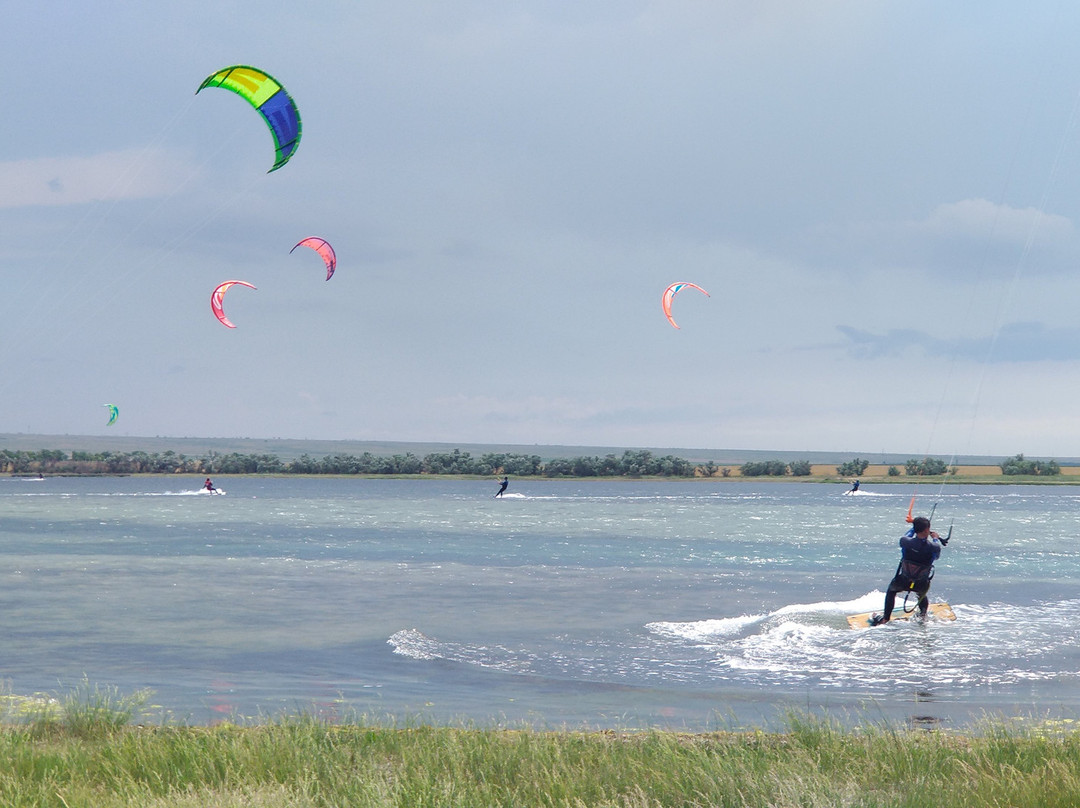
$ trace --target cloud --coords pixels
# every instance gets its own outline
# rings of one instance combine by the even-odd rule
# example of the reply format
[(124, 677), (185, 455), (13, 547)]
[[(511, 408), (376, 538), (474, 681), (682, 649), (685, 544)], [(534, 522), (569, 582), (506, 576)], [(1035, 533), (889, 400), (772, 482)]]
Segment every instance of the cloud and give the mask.
[(1073, 238), (1074, 229), (1070, 220), (1063, 216), (1043, 212), (1034, 207), (1016, 208), (976, 198), (938, 205), (936, 209), (922, 221), (913, 223), (912, 230), (937, 238), (982, 240), (989, 239), (1006, 243), (1023, 244), (1030, 240), (1037, 240), (1043, 243), (1060, 243)]
[(37, 206), (63, 206), (96, 202), (152, 198), (174, 193), (182, 183), (191, 178), (192, 169), (168, 152), (150, 149), (134, 149), (99, 153), (91, 156), (34, 158), (0, 163), (0, 210)]
[(917, 269), (950, 276), (972, 276), (987, 272), (999, 274), (1021, 270), (1039, 273), (1073, 271), (1080, 254), (1074, 225), (1069, 218), (1032, 207), (1020, 208), (979, 198), (972, 198), (938, 205), (924, 217), (918, 219), (834, 224), (811, 229), (806, 234), (807, 244), (818, 256), (818, 260), (834, 265), (870, 270)]
[(923, 356), (991, 363), (1026, 363), (1050, 361), (1080, 361), (1080, 327), (1053, 328), (1037, 322), (1016, 322), (1001, 327), (996, 334), (973, 338), (941, 339), (925, 332), (909, 329), (893, 329), (881, 334), (877, 334), (847, 326), (837, 326), (845, 337), (847, 352), (855, 358), (866, 359), (905, 355), (911, 352), (920, 352)]

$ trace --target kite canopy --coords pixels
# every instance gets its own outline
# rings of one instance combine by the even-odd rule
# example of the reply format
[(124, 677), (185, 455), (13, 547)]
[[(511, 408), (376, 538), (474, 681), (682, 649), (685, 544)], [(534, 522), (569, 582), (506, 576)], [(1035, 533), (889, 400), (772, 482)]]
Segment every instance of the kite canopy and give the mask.
[(677, 282), (669, 286), (665, 291), (662, 298), (662, 306), (665, 315), (672, 326), (678, 329), (679, 327), (674, 320), (671, 313), (671, 305), (676, 295), (683, 289), (687, 287), (696, 289), (707, 297), (711, 296), (705, 290), (695, 284), (686, 282)]
[(261, 114), (271, 131), (275, 142), (276, 160), (269, 173), (285, 165), (297, 148), (301, 137), (302, 126), (298, 111), (292, 99), (280, 84), (265, 72), (251, 66), (237, 65), (222, 69), (210, 76), (201, 84), (196, 93), (207, 87), (220, 87), (236, 93), (248, 101)]
[(316, 237), (309, 237), (299, 241), (290, 251), (290, 255), (297, 247), (304, 246), (309, 247), (319, 254), (323, 259), (327, 268), (326, 280), (328, 281), (334, 273), (336, 268), (336, 254), (333, 248), (326, 240)]
[(106, 426), (112, 426), (117, 420), (119, 411), (117, 406), (112, 404), (106, 404), (102, 406), (104, 406), (109, 410), (110, 416)]
[(232, 280), (220, 284), (213, 292), (211, 298), (211, 305), (214, 316), (223, 324), (230, 329), (236, 327), (226, 316), (223, 310), (223, 301), (226, 293), (233, 285), (241, 285), (253, 289), (257, 288), (246, 281)]

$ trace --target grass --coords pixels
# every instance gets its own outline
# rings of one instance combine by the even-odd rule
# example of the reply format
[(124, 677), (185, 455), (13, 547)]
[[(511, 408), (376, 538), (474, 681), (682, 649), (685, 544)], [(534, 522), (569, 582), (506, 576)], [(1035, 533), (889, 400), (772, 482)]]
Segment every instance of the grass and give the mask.
[(992, 723), (965, 735), (869, 725), (853, 730), (816, 718), (792, 715), (785, 730), (687, 734), (665, 731), (548, 731), (438, 726), (397, 726), (364, 719), (337, 725), (302, 716), (245, 726), (226, 724), (210, 727), (134, 724), (147, 693), (129, 697), (87, 686), (65, 699), (38, 699), (7, 715), (0, 732), (0, 806), (196, 808), (209, 806), (257, 808), (480, 806), (597, 806), (631, 808), (679, 806), (768, 806), (772, 808), (1014, 806), (1074, 806), (1080, 803), (1080, 733), (1069, 725)]

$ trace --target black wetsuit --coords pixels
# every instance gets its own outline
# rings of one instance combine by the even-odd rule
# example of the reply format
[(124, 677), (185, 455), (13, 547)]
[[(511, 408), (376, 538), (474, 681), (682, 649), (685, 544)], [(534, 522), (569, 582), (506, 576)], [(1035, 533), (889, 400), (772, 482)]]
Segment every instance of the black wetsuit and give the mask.
[(925, 617), (929, 606), (927, 595), (934, 572), (933, 565), (940, 555), (941, 545), (937, 539), (931, 537), (921, 538), (916, 535), (905, 534), (899, 541), (902, 552), (902, 557), (894, 577), (888, 587), (885, 598), (883, 618), (886, 622), (891, 617), (897, 592), (912, 591), (918, 595), (918, 608), (921, 616)]

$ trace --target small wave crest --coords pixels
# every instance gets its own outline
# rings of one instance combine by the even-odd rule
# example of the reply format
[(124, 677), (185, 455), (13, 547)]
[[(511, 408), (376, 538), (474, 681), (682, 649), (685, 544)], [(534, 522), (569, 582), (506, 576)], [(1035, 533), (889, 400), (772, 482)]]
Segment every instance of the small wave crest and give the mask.
[(116, 492), (96, 493), (88, 494), (88, 496), (123, 497), (178, 497), (223, 496), (226, 492), (220, 489), (215, 489), (212, 493), (204, 489), (196, 490), (167, 491), (155, 492)]
[(405, 629), (395, 633), (388, 639), (388, 643), (393, 647), (393, 653), (419, 660), (432, 660), (440, 658), (439, 644), (416, 629)]
[(646, 629), (656, 634), (694, 642), (703, 642), (737, 635), (749, 627), (761, 622), (768, 615), (749, 615), (735, 618), (718, 618), (688, 622), (654, 622), (646, 625)]
[(839, 617), (872, 610), (882, 605), (884, 592), (871, 592), (856, 599), (845, 601), (823, 601), (814, 603), (785, 605), (769, 613), (727, 618), (712, 618), (687, 622), (670, 622), (658, 621), (647, 624), (646, 629), (655, 634), (692, 642), (708, 642), (738, 636), (757, 625), (767, 629), (786, 624), (803, 622), (799, 617), (832, 616), (837, 628), (846, 628), (846, 623), (841, 623)]
[(500, 645), (467, 644), (441, 641), (430, 637), (414, 628), (397, 631), (387, 641), (393, 648), (393, 652), (411, 659), (424, 661), (441, 660), (514, 673), (533, 672), (538, 658), (534, 653), (510, 649)]

